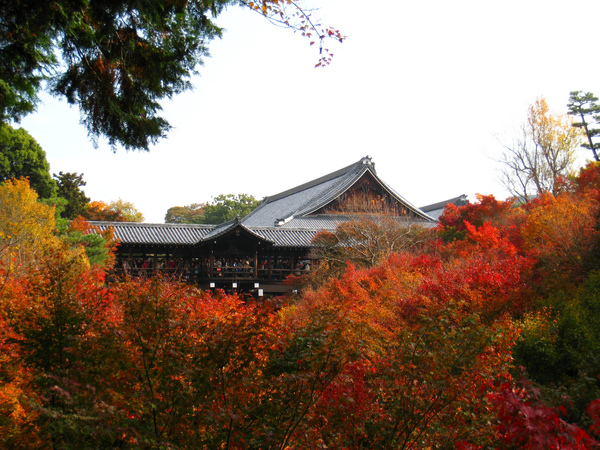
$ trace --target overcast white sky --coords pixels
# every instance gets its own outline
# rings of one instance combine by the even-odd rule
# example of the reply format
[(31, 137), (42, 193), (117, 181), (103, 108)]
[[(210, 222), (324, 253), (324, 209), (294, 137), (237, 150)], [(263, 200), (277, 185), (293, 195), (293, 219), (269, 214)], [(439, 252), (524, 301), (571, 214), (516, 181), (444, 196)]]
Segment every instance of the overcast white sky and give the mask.
[(314, 0), (323, 23), (340, 29), (348, 38), (344, 44), (330, 44), (336, 55), (328, 69), (314, 69), (319, 50), (294, 33), (274, 27), (252, 12), (233, 7), (219, 18), (218, 23), (227, 29), (223, 39), (210, 44), (211, 55), (194, 80), (195, 89), (164, 103), (164, 114), (175, 129), (148, 153), (119, 150), (114, 155), (104, 142), (95, 150), (79, 121), (78, 110), (47, 96), (42, 106), (20, 124), (44, 147), (53, 172), (83, 172), (88, 197), (107, 202), (120, 198), (133, 202), (149, 222), (163, 222), (168, 207), (206, 201), (223, 193), (248, 193), (262, 199), (350, 164), (369, 154), (381, 178), (415, 205), (422, 206), (466, 193), (472, 201), (476, 193), (506, 195), (498, 180), (498, 159), (502, 150), (497, 139), (510, 143), (525, 115), (527, 106), (543, 94), (555, 112), (565, 112), (570, 90), (591, 91), (600, 96), (600, 64), (597, 29), (600, 6), (598, 0), (506, 0), (499, 2), (460, 0), (402, 1)]

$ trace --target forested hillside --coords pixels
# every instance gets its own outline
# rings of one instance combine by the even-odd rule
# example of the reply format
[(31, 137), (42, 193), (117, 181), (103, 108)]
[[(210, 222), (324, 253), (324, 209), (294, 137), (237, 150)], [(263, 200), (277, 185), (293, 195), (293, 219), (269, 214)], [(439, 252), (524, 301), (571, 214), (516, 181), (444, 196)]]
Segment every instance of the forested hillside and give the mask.
[(302, 288), (297, 295), (259, 301), (221, 293), (207, 293), (173, 280), (155, 278), (108, 280), (113, 242), (107, 233), (100, 242), (83, 239), (91, 230), (84, 220), (75, 221), (68, 232), (56, 232), (53, 208), (40, 203), (25, 181), (12, 181), (0, 186), (0, 430), (0, 448), (90, 448), (369, 449), (490, 448), (565, 449), (597, 448), (600, 437), (600, 258), (598, 219), (600, 203), (600, 165), (592, 162), (575, 177), (561, 180), (554, 195), (546, 193), (524, 204), (481, 196), (476, 203), (447, 209), (437, 227), (371, 267), (334, 267), (328, 276), (326, 263), (305, 278), (289, 280)]

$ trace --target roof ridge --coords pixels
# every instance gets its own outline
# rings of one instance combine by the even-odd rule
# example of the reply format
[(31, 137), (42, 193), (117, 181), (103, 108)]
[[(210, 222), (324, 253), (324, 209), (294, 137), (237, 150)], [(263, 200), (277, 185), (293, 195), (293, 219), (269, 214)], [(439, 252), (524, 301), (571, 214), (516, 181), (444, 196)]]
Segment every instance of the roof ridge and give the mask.
[(468, 203), (467, 194), (462, 194), (462, 195), (449, 199), (421, 207), (419, 208), (423, 211), (426, 212), (444, 207), (450, 203), (455, 204), (459, 201), (462, 205)]
[(147, 222), (131, 222), (109, 221), (87, 221), (92, 225), (104, 225), (121, 226), (123, 225), (141, 227), (172, 227), (195, 228), (199, 228), (203, 227), (208, 228), (213, 228), (217, 226), (217, 224), (202, 224), (180, 223), (169, 223)]
[(362, 158), (358, 161), (350, 165), (336, 171), (330, 173), (308, 182), (290, 189), (271, 196), (266, 197), (263, 203), (277, 200), (302, 191), (342, 176), (364, 165), (369, 165), (374, 172), (374, 166), (371, 157), (367, 156)]
[[(344, 192), (352, 188), (367, 171), (369, 171), (375, 179), (386, 190), (398, 201), (410, 210), (413, 214), (426, 220), (435, 221), (433, 218), (399, 194), (379, 177), (374, 169), (373, 165), (369, 164), (361, 172), (357, 172), (357, 176), (352, 180), (348, 180), (348, 182), (344, 189)], [(317, 205), (313, 205), (307, 209), (305, 205), (297, 210), (299, 217), (308, 215), (324, 206), (333, 199), (330, 197), (321, 200)]]
[(312, 231), (318, 231), (321, 229), (313, 229), (297, 227), (279, 227), (259, 226), (255, 226), (246, 228), (252, 231), (266, 231), (278, 233), (283, 233), (289, 231), (299, 231), (303, 232)]
[[(340, 184), (336, 186), (335, 192), (333, 188), (331, 188), (320, 198), (315, 202), (315, 199), (311, 199), (303, 204), (297, 210), (298, 216), (305, 216), (325, 206), (336, 198), (336, 191), (339, 195)], [(358, 170), (353, 178), (349, 180), (345, 179), (344, 185), (342, 185), (343, 191), (342, 193), (347, 191), (350, 188), (371, 168), (374, 176), (376, 176), (374, 169), (372, 166), (363, 167)]]
[(198, 243), (204, 243), (222, 236), (233, 230), (238, 227), (244, 230), (250, 234), (255, 236), (268, 242), (273, 243), (273, 242), (257, 234), (252, 228), (245, 225), (239, 221), (239, 218), (235, 218), (224, 223), (222, 228), (216, 228), (206, 235), (202, 237)]

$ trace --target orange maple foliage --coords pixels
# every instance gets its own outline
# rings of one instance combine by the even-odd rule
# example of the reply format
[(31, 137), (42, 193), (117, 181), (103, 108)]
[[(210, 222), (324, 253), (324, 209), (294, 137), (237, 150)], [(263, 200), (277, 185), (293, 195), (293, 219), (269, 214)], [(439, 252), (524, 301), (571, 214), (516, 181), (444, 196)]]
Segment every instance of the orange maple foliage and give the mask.
[(594, 251), (599, 237), (598, 230), (596, 226), (599, 206), (597, 199), (593, 195), (587, 194), (573, 195), (566, 193), (555, 197), (548, 193), (528, 205), (528, 215), (521, 232), (524, 249), (538, 261), (538, 267), (541, 277), (550, 289), (560, 286), (568, 286), (581, 282), (584, 276), (596, 264)]
[[(512, 379), (514, 342), (519, 337), (522, 311), (535, 310), (539, 283), (563, 288), (573, 281), (556, 278), (559, 269), (584, 277), (590, 269), (585, 261), (597, 238), (594, 225), (598, 204), (588, 187), (582, 193), (572, 189), (555, 197), (543, 197), (523, 208), (485, 196), (479, 204), (449, 210), (438, 231), (454, 238), (432, 241), (415, 252), (397, 251), (369, 269), (349, 265), (343, 273), (292, 299), (255, 301), (217, 292), (208, 294), (193, 287), (159, 278), (125, 279), (106, 284), (103, 270), (87, 263), (82, 251), (62, 241), (44, 247), (35, 264), (8, 278), (5, 266), (0, 266), (0, 418), (0, 446), (13, 447), (24, 441), (35, 447), (158, 448), (444, 448), (494, 448), (500, 445), (531, 445), (542, 442), (596, 446), (592, 438), (560, 416), (560, 411), (546, 406), (534, 391), (521, 389)], [(79, 218), (71, 223), (72, 232), (89, 233), (89, 224)], [(587, 408), (597, 430), (599, 404), (595, 401)]]
[(91, 201), (86, 207), (86, 219), (93, 221), (125, 221), (120, 211), (114, 211), (109, 209), (109, 205), (104, 202), (100, 201)]

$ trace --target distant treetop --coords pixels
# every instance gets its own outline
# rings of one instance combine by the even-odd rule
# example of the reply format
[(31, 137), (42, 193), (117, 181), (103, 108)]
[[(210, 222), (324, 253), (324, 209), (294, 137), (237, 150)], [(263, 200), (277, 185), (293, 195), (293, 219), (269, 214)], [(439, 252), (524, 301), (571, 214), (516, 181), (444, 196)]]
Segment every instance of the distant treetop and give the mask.
[(165, 218), (165, 223), (199, 224), (204, 223), (204, 211), (207, 203), (192, 203), (194, 204), (183, 206), (175, 206), (168, 209)]
[(216, 197), (209, 203), (196, 203), (182, 207), (178, 206), (169, 208), (165, 217), (165, 223), (190, 223), (219, 224), (238, 217), (242, 218), (254, 210), (261, 203), (254, 196), (247, 194), (221, 194)]

